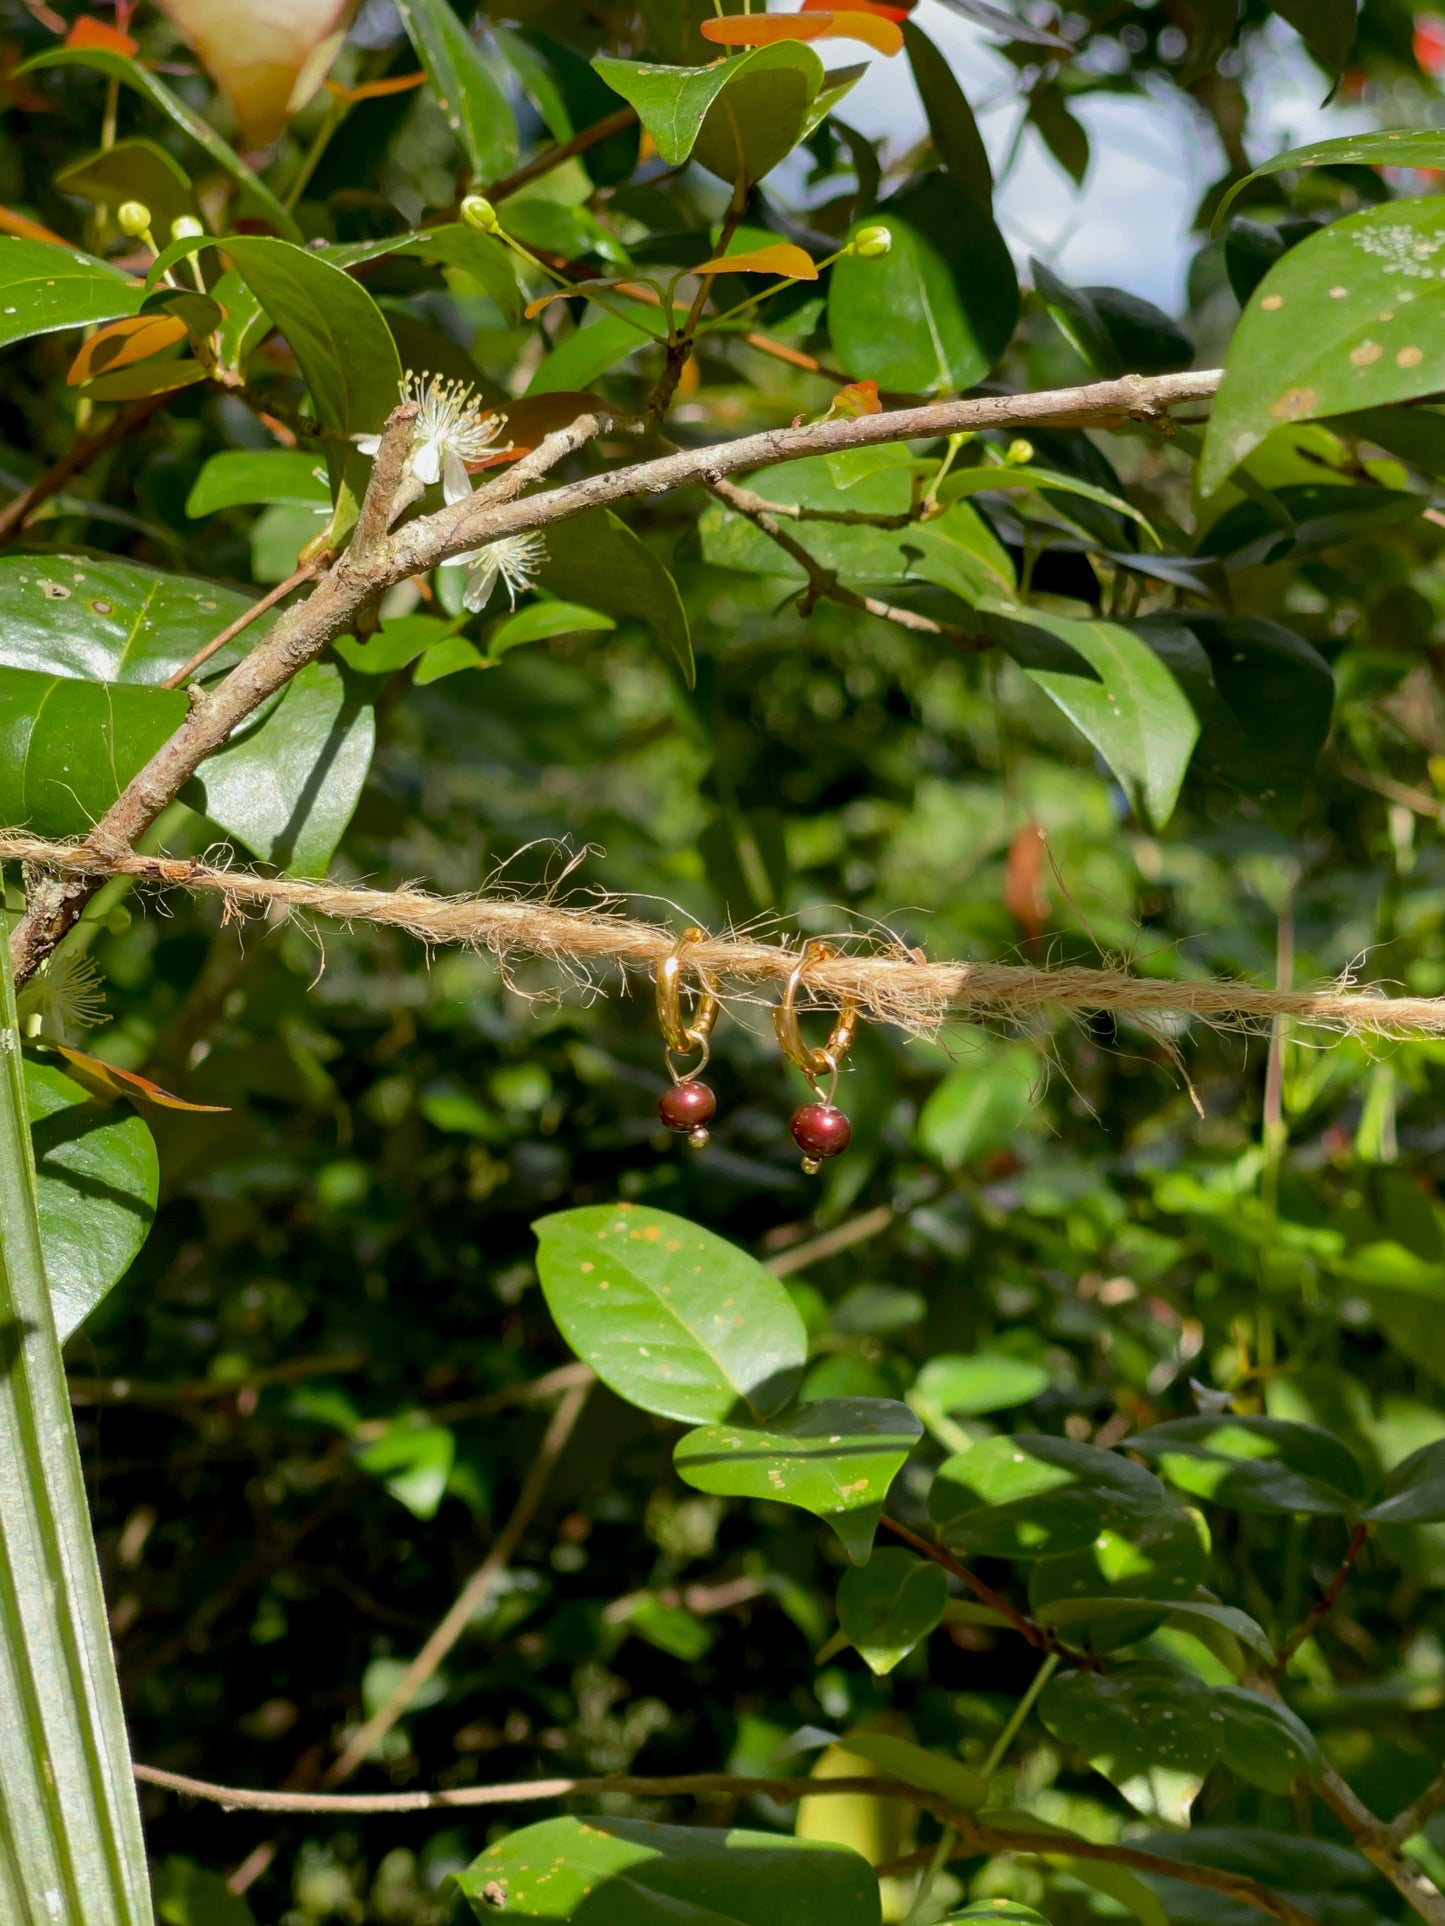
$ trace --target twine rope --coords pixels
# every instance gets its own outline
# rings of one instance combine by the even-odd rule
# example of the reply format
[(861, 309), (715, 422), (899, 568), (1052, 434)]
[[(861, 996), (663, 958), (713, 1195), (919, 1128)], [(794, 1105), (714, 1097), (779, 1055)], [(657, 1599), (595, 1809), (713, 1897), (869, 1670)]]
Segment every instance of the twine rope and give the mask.
[[(1324, 990), (1283, 991), (1223, 978), (1172, 980), (1143, 978), (1123, 969), (1068, 966), (1055, 969), (987, 962), (935, 962), (897, 944), (818, 957), (805, 965), (805, 984), (815, 1004), (835, 1008), (851, 997), (868, 1018), (926, 1036), (952, 1014), (985, 1020), (1021, 1021), (1048, 1008), (1110, 1011), (1144, 1020), (1184, 1017), (1264, 1023), (1279, 1016), (1342, 1033), (1400, 1040), (1445, 1036), (1445, 998), (1392, 996), (1342, 981)], [(143, 884), (220, 897), (229, 917), (255, 910), (280, 915), (309, 912), (345, 925), (368, 924), (402, 930), (429, 946), (465, 946), (492, 953), (500, 963), (531, 956), (585, 972), (595, 964), (649, 971), (676, 952), (678, 934), (663, 925), (631, 918), (601, 902), (585, 908), (526, 895), (438, 896), (414, 885), (391, 891), (280, 876), (11, 833), (0, 835), (0, 859), (74, 875), (132, 878)], [(800, 949), (736, 934), (687, 943), (686, 962), (726, 987), (784, 985), (799, 967)]]

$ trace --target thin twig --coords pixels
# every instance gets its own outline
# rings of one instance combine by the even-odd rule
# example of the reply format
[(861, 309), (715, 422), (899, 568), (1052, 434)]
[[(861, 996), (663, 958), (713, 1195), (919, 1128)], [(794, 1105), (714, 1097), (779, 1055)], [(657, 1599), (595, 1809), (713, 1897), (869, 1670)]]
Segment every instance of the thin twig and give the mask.
[(485, 197), (495, 203), (506, 199), (527, 184), (634, 124), (638, 118), (635, 108), (625, 105), (561, 143), (547, 149), (513, 172), (486, 186), (482, 191)]
[[(587, 1364), (573, 1363), (556, 1368), (534, 1379), (490, 1393), (448, 1404), (420, 1407), (420, 1414), (430, 1425), (452, 1424), (487, 1415), (518, 1405), (542, 1400), (559, 1392), (595, 1382), (595, 1375)], [(351, 1435), (359, 1443), (381, 1436), (395, 1420), (389, 1418), (362, 1421)]]
[(511, 1513), (486, 1558), (461, 1589), (456, 1600), (396, 1684), (386, 1701), (352, 1736), (322, 1778), (323, 1787), (335, 1787), (350, 1778), (413, 1702), (419, 1690), (435, 1673), (475, 1617), (483, 1610), (529, 1525), (552, 1472), (575, 1427), (594, 1381), (590, 1380), (569, 1387), (559, 1403)]
[(262, 596), (160, 685), (165, 688), (179, 688), (197, 669), (300, 585), (315, 578), (325, 565), (317, 559), (297, 568), (289, 577)]
[(66, 454), (60, 457), (39, 477), (0, 510), (0, 547), (9, 542), (26, 526), (43, 503), (61, 491), (70, 480), (102, 455), (137, 431), (172, 398), (167, 392), (142, 398), (113, 418), (105, 428), (80, 438)]
[(920, 1554), (936, 1563), (970, 1589), (982, 1603), (1002, 1616), (1035, 1648), (1046, 1652), (1056, 1649), (1049, 1633), (1036, 1625), (944, 1549), (917, 1534), (885, 1513), (880, 1520), (881, 1525)]
[(1445, 1808), (1445, 1770), (1442, 1770), (1410, 1805), (1404, 1808), (1388, 1828), (1388, 1835), (1392, 1843), (1399, 1846), (1419, 1833), (1439, 1811)]
[(1323, 1593), (1301, 1623), (1280, 1648), (1273, 1670), (1276, 1674), (1282, 1673), (1295, 1654), (1328, 1616), (1337, 1602), (1359, 1555), (1370, 1535), (1370, 1524), (1363, 1522), (1356, 1524), (1351, 1533), (1347, 1548), (1340, 1564)]
[(1445, 1926), (1445, 1897), (1428, 1877), (1402, 1851), (1391, 1826), (1380, 1820), (1363, 1802), (1333, 1766), (1326, 1764), (1318, 1788), (1323, 1801), (1348, 1829), (1362, 1855), (1379, 1870), (1428, 1926)]
[(767, 1261), (766, 1268), (776, 1276), (783, 1277), (840, 1253), (879, 1234), (891, 1224), (896, 1214), (891, 1205), (880, 1205), (838, 1225), (814, 1238), (786, 1249)]
[(120, 1377), (100, 1378), (69, 1377), (68, 1383), (72, 1405), (115, 1405), (158, 1406), (227, 1400), (277, 1384), (291, 1384), (309, 1377), (343, 1375), (365, 1368), (369, 1361), (364, 1353), (347, 1353), (334, 1356), (297, 1359), (232, 1380), (204, 1379), (157, 1383), (141, 1382)]

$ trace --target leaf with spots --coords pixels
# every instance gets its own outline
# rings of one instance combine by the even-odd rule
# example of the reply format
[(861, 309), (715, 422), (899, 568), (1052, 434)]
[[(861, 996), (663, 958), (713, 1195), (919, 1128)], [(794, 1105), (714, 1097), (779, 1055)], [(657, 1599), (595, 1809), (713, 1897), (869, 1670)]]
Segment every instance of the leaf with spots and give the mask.
[(795, 1505), (825, 1519), (833, 1527), (855, 1565), (867, 1563), (877, 1522), (891, 1482), (924, 1431), (908, 1406), (883, 1398), (838, 1398), (803, 1405), (790, 1418), (763, 1429), (733, 1425), (709, 1425), (689, 1433), (678, 1445), (673, 1458), (680, 1477), (697, 1489), (715, 1495), (758, 1498)]
[(26, 237), (0, 237), (0, 347), (40, 334), (107, 321), (139, 312), (145, 289), (103, 261), (77, 250)]
[(1040, 1622), (1075, 1627), (1074, 1637), (1105, 1653), (1149, 1635), (1168, 1615), (1169, 1601), (1189, 1600), (1209, 1570), (1209, 1536), (1200, 1513), (1170, 1505), (1123, 1530), (1106, 1528), (1084, 1549), (1040, 1558), (1030, 1570), (1029, 1607)]
[(796, 1388), (806, 1357), (806, 1332), (785, 1288), (750, 1254), (671, 1213), (624, 1204), (582, 1208), (554, 1214), (534, 1225), (538, 1238), (538, 1271), (547, 1303), (565, 1340), (616, 1394), (642, 1409), (687, 1421), (721, 1421), (742, 1410), (762, 1419), (782, 1408)]
[(1212, 220), (1212, 231), (1217, 234), (1237, 200), (1253, 182), (1281, 171), (1350, 166), (1440, 169), (1445, 166), (1445, 130), (1435, 129), (1369, 131), (1337, 137), (1285, 150), (1233, 183), (1220, 201)]
[(1051, 1681), (1039, 1700), (1039, 1716), (1047, 1729), (1066, 1744), (1077, 1746), (1138, 1810), (1182, 1825), (1210, 1767), (1221, 1757), (1226, 1737), (1226, 1715), (1218, 1694), (1192, 1674), (1169, 1666), (1149, 1663), (1126, 1666), (1106, 1675), (1079, 1671), (1062, 1674)]
[(1218, 1689), (1216, 1697), (1225, 1717), (1222, 1759), (1237, 1775), (1273, 1793), (1286, 1794), (1302, 1776), (1313, 1778), (1322, 1772), (1322, 1759), (1317, 1739), (1303, 1721), (1285, 1705), (1238, 1686)]
[(1267, 274), (1250, 300), (1234, 336), (1198, 470), (1202, 495), (1212, 494), (1280, 423), (1314, 419), (1407, 400), (1445, 388), (1445, 210), (1439, 197), (1386, 203), (1333, 223), (1286, 253)]
[(1175, 1508), (1167, 1490), (1154, 1475), (1119, 1455), (1091, 1445), (1045, 1435), (1018, 1434), (989, 1438), (940, 1465), (929, 1498), (929, 1512), (949, 1545), (962, 1552), (1027, 1559), (1085, 1550), (1106, 1530), (1132, 1536), (1159, 1513)]
[(646, 1820), (595, 1816), (556, 1818), (513, 1831), (453, 1877), (478, 1919), (585, 1920), (587, 1926), (879, 1926), (879, 1886), (866, 1859), (847, 1848), (767, 1833), (665, 1825)]

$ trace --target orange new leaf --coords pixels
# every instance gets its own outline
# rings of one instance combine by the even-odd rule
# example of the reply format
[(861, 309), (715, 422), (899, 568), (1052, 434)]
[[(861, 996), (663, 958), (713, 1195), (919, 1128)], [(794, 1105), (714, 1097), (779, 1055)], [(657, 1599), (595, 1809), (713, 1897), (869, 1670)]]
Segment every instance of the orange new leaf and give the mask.
[(849, 38), (864, 42), (885, 56), (894, 56), (902, 50), (903, 38), (900, 26), (880, 13), (871, 11), (839, 11), (834, 13), (825, 37)]
[(40, 241), (64, 247), (72, 247), (72, 243), (40, 224), (6, 207), (0, 207), (0, 234)]
[(832, 24), (833, 14), (815, 13), (808, 15), (732, 15), (702, 21), (698, 27), (702, 37), (716, 44), (727, 46), (754, 46), (790, 41), (809, 41), (822, 37)]
[(97, 1094), (104, 1093), (114, 1097), (137, 1098), (166, 1108), (195, 1112), (225, 1112), (230, 1106), (196, 1104), (175, 1096), (144, 1076), (120, 1068), (91, 1055), (57, 1043), (49, 1045), (81, 1074), (82, 1081)]
[(389, 96), (414, 89), (424, 83), (427, 77), (423, 69), (414, 73), (365, 83), (351, 88), (329, 79), (324, 83), (325, 89), (332, 97), (350, 106), (366, 100)]
[(835, 395), (830, 412), (836, 418), (852, 418), (881, 413), (882, 409), (876, 381), (870, 379), (846, 385)]
[(84, 14), (70, 27), (65, 43), (67, 47), (98, 49), (132, 58), (139, 50), (139, 43), (130, 36), (113, 25)]
[[(881, 0), (854, 0), (850, 10), (872, 14), (884, 19), (900, 24), (909, 17), (910, 8), (883, 4)], [(836, 11), (835, 0), (802, 0), (802, 11)]]
[(186, 326), (178, 317), (165, 313), (151, 313), (121, 319), (101, 329), (81, 346), (67, 374), (68, 385), (78, 385), (102, 374), (148, 358), (186, 337)]
[(771, 274), (799, 280), (817, 280), (817, 269), (812, 260), (802, 248), (790, 243), (781, 242), (758, 249), (715, 258), (691, 270), (697, 276), (717, 275), (734, 272)]

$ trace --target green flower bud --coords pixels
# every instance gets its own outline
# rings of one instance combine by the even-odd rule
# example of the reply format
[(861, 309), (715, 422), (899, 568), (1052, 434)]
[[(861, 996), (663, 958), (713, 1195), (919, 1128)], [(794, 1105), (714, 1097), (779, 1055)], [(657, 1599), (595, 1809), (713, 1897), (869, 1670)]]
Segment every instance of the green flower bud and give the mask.
[(469, 195), (463, 199), (460, 210), (463, 221), (475, 230), (489, 234), (497, 234), (501, 229), (501, 223), (494, 206), (482, 195)]
[(1005, 461), (1010, 465), (1025, 465), (1033, 461), (1036, 452), (1033, 444), (1021, 437), (1011, 442), (1006, 452)]
[(172, 222), (170, 232), (173, 240), (200, 238), (206, 231), (201, 222), (191, 215), (180, 215)]
[(132, 238), (142, 238), (151, 227), (152, 216), (150, 211), (141, 201), (129, 200), (120, 205), (117, 211), (118, 223), (124, 234)]
[(869, 226), (860, 230), (851, 243), (851, 251), (861, 259), (879, 259), (889, 254), (892, 246), (892, 235), (888, 228), (880, 224)]

